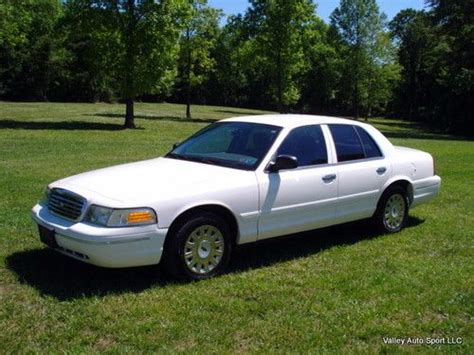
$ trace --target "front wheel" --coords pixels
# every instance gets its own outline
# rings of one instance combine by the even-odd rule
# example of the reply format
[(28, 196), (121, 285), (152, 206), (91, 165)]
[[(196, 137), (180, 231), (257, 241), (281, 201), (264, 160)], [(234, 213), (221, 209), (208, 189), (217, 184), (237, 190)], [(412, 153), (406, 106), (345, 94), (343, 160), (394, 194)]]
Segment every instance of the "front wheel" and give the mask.
[(378, 230), (385, 233), (394, 233), (400, 231), (405, 225), (408, 218), (408, 208), (409, 208), (407, 195), (405, 190), (397, 185), (386, 190), (382, 196), (379, 202), (376, 213), (374, 214), (373, 221)]
[(175, 228), (175, 232), (168, 236), (170, 239), (166, 246), (164, 257), (165, 268), (174, 276), (180, 279), (197, 280), (206, 279), (218, 275), (224, 271), (229, 261), (232, 247), (232, 241), (230, 229), (224, 220), (217, 215), (211, 213), (204, 212), (191, 216), (185, 221), (181, 223)]

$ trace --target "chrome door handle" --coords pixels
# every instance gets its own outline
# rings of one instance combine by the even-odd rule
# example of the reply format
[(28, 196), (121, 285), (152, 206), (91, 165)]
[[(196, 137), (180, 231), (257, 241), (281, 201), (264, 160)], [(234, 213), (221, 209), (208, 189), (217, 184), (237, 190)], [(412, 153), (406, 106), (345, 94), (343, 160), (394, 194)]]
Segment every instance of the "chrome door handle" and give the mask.
[(322, 177), (322, 180), (326, 183), (332, 182), (332, 181), (336, 179), (336, 174), (328, 174), (330, 175), (326, 175)]
[(387, 170), (387, 168), (385, 167), (379, 167), (376, 171), (379, 175), (383, 175)]

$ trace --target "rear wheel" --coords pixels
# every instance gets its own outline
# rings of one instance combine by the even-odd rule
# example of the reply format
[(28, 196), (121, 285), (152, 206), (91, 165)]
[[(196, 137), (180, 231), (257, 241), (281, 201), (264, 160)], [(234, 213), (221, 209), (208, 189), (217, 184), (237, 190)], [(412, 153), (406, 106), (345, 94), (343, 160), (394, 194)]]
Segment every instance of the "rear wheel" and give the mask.
[(378, 230), (385, 233), (394, 233), (400, 231), (405, 226), (408, 216), (408, 198), (405, 189), (399, 186), (394, 186), (386, 190), (382, 196), (379, 202), (376, 213), (374, 214), (373, 221)]
[(168, 238), (171, 238), (167, 244), (164, 256), (164, 261), (165, 267), (171, 274), (180, 279), (197, 280), (206, 279), (217, 275), (223, 272), (228, 264), (232, 247), (232, 241), (230, 229), (226, 223), (220, 216), (207, 212), (204, 212), (190, 216), (186, 221), (179, 224)]

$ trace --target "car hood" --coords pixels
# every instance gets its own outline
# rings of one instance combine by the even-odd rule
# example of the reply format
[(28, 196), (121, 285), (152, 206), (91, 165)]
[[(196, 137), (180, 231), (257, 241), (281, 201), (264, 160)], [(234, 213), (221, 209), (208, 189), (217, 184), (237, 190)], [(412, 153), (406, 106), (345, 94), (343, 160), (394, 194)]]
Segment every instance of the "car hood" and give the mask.
[(247, 174), (252, 172), (233, 169), (201, 163), (165, 158), (155, 159), (120, 165), (88, 172), (63, 179), (51, 184), (50, 188), (63, 188), (82, 195), (93, 203), (97, 203), (130, 206), (142, 206), (148, 202), (155, 202), (161, 200), (177, 198), (199, 192), (201, 193), (214, 187), (225, 185), (226, 180), (235, 181), (239, 174)]

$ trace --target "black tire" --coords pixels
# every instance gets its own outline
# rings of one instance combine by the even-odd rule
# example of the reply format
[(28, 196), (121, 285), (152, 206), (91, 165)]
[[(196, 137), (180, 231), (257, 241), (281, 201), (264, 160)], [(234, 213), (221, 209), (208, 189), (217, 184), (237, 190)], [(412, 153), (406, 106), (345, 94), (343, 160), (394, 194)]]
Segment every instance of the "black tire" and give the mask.
[[(215, 214), (203, 211), (194, 214), (174, 226), (167, 237), (163, 258), (163, 267), (173, 276), (181, 280), (201, 280), (213, 277), (224, 272), (229, 262), (232, 250), (232, 244), (233, 240), (230, 229), (224, 219)], [(197, 249), (189, 248), (187, 243), (192, 234), (197, 238), (200, 238), (196, 231), (200, 232), (206, 230), (210, 230), (209, 237), (201, 237), (210, 239), (207, 245), (209, 252), (223, 253), (215, 256), (209, 254), (208, 257), (202, 259), (199, 250), (204, 251), (207, 249), (201, 247), (206, 240), (194, 241)], [(192, 262), (199, 259), (202, 263), (198, 262), (195, 266), (196, 270), (192, 270)], [(192, 253), (193, 259), (185, 255), (185, 248), (188, 248), (186, 254)], [(215, 237), (217, 229), (223, 241), (223, 247), (219, 236)], [(201, 272), (199, 270), (204, 271), (206, 262), (209, 271)], [(219, 238), (218, 242), (212, 238)], [(217, 262), (215, 266), (210, 264)], [(204, 236), (207, 232), (203, 232)]]
[(406, 190), (400, 186), (394, 186), (388, 188), (383, 194), (378, 204), (376, 212), (372, 218), (375, 228), (382, 233), (395, 233), (400, 231), (406, 224), (408, 218), (409, 202)]

